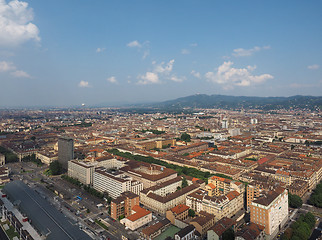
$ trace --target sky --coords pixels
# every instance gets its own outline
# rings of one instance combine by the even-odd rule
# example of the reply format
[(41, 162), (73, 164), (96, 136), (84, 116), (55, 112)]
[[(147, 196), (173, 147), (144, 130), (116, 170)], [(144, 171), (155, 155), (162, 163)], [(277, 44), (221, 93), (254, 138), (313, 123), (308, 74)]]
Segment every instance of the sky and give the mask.
[(304, 95), (322, 96), (322, 0), (305, 1), (299, 0), (244, 1), (236, 0), (164, 0), (160, 1), (140, 0), (91, 0), (46, 1), (40, 0), (0, 0), (0, 107), (54, 106), (56, 107), (79, 106), (84, 102), (87, 106), (135, 103), (158, 102), (196, 94), (216, 94), (240, 96), (281, 96)]

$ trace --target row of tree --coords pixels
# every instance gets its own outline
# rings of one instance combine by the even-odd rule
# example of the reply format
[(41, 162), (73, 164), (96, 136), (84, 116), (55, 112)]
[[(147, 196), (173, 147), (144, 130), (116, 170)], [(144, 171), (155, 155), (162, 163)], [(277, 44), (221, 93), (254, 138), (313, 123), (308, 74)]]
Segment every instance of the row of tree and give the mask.
[(288, 193), (288, 196), (289, 206), (293, 208), (300, 208), (302, 206), (303, 202), (301, 198), (299, 196)]
[(38, 166), (42, 166), (43, 164), (39, 158), (38, 157), (37, 159), (35, 154), (31, 154), (33, 155), (29, 155), (22, 158), (22, 161), (25, 162), (33, 162)]
[(313, 192), (310, 197), (309, 202), (311, 204), (317, 207), (322, 208), (322, 183), (320, 182), (313, 191)]
[(16, 154), (15, 154), (9, 150), (1, 146), (0, 147), (0, 153), (4, 155), (5, 155), (5, 162), (8, 163), (13, 162), (17, 162), (19, 160)]
[(291, 225), (291, 227), (287, 229), (284, 233), (281, 238), (283, 240), (291, 240), (289, 239), (296, 240), (300, 240), (309, 239), (311, 232), (315, 225), (315, 218), (313, 214), (309, 212), (307, 214), (303, 215), (300, 216), (298, 220)]
[(83, 184), (77, 179), (70, 177), (66, 175), (62, 175), (61, 178), (83, 189), (90, 194), (98, 198), (103, 199), (105, 198), (106, 199), (108, 204), (110, 204), (112, 199), (108, 194), (107, 192), (103, 193), (102, 193), (91, 187), (87, 185)]
[(198, 178), (207, 181), (210, 176), (211, 176), (210, 172), (204, 172), (194, 168), (184, 167), (173, 164), (168, 163), (164, 161), (156, 159), (150, 156), (134, 155), (130, 153), (126, 152), (126, 153), (118, 151), (117, 149), (110, 149), (112, 150), (107, 150), (111, 153), (118, 156), (133, 160), (150, 163), (161, 165), (174, 170), (178, 172), (179, 175), (183, 175), (182, 174)]

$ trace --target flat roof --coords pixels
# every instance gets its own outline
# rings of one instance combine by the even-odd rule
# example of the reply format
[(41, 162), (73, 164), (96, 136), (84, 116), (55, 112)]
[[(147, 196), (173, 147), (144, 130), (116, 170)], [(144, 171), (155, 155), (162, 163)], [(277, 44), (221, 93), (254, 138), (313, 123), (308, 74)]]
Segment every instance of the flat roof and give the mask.
[(21, 181), (14, 181), (9, 183), (4, 186), (3, 191), (7, 194), (8, 198), (11, 202), (15, 202), (20, 201), (19, 207), (20, 211), (26, 214), (31, 221), (31, 224), (42, 234), (47, 236), (46, 239), (51, 240), (63, 239), (84, 240), (91, 239), (85, 232), (81, 231), (77, 225), (73, 225), (70, 219), (67, 218), (54, 207), (47, 201)]

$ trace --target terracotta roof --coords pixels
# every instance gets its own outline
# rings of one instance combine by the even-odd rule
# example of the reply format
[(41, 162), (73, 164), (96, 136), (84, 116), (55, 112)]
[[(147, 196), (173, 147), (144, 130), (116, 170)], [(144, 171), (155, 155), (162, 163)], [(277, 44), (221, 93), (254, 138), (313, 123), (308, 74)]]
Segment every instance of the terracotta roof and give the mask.
[(239, 196), (240, 194), (236, 191), (232, 191), (228, 193), (226, 194), (228, 195), (226, 195), (230, 201), (235, 198)]
[(189, 209), (189, 207), (183, 204), (179, 204), (181, 205), (178, 205), (172, 208), (171, 209), (172, 212), (178, 215), (179, 214), (184, 212)]
[(152, 212), (147, 210), (143, 208), (142, 208), (138, 205), (136, 205), (131, 209), (136, 212), (135, 213), (127, 217), (127, 219), (133, 222), (151, 213)]

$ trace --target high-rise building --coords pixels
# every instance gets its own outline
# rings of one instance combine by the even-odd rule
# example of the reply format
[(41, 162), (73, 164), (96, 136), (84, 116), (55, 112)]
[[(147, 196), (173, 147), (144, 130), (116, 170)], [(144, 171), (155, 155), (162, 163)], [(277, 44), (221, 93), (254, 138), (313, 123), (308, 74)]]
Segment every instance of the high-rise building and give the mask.
[(267, 238), (265, 239), (271, 239), (275, 237), (278, 232), (282, 229), (288, 218), (288, 191), (283, 188), (279, 187), (274, 190), (269, 192), (261, 197), (255, 200), (251, 203), (250, 210), (250, 221), (259, 225), (265, 227), (265, 231)]
[(74, 157), (74, 142), (72, 138), (66, 137), (60, 137), (58, 140), (58, 160), (62, 165), (64, 169), (67, 169), (68, 167), (68, 161), (73, 159)]

